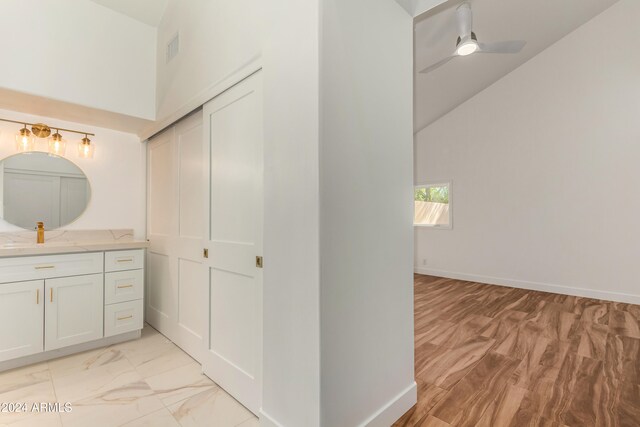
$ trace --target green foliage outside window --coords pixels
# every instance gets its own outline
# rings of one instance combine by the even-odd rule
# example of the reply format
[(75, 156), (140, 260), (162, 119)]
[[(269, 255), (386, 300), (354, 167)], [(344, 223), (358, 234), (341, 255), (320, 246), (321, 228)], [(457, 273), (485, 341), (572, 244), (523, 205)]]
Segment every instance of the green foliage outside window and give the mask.
[(435, 187), (423, 187), (415, 189), (414, 198), (415, 201), (431, 202), (449, 204), (449, 190), (448, 186), (437, 186)]

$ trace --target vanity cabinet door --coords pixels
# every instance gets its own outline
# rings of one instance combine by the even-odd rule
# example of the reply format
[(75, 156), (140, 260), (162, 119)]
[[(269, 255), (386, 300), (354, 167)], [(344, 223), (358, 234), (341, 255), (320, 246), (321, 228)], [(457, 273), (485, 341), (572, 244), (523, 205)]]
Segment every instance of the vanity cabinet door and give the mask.
[(45, 298), (46, 302), (45, 313), (45, 351), (56, 349), (99, 339), (103, 337), (103, 275), (99, 274), (51, 279), (45, 280)]
[(20, 357), (43, 352), (44, 280), (0, 284), (0, 362)]

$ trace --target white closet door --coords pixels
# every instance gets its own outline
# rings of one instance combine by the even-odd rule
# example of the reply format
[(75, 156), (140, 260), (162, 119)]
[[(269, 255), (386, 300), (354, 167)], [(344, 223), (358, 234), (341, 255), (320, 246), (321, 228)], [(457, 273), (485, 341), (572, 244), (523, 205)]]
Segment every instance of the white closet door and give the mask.
[(147, 321), (197, 360), (201, 360), (208, 312), (206, 267), (202, 264), (202, 237), (204, 226), (202, 202), (203, 198), (202, 113), (199, 111), (148, 142), (148, 237), (150, 241), (148, 256)]
[(155, 328), (170, 338), (174, 335), (175, 315), (175, 280), (174, 275), (175, 265), (171, 261), (175, 257), (173, 251), (173, 241), (177, 233), (177, 212), (178, 208), (175, 202), (177, 190), (177, 180), (174, 170), (175, 145), (173, 143), (174, 129), (170, 128), (154, 138), (148, 144), (148, 166), (147, 235), (150, 245), (147, 252), (147, 264), (148, 270), (147, 281), (146, 320)]
[(175, 343), (197, 360), (201, 360), (208, 313), (207, 300), (207, 285), (206, 268), (203, 264), (202, 249), (202, 231), (204, 227), (204, 214), (202, 208), (202, 202), (204, 195), (202, 178), (203, 174), (202, 139), (203, 139), (202, 112), (179, 122), (176, 127), (178, 191), (178, 205), (177, 274), (177, 334)]
[(206, 245), (210, 255), (205, 262), (209, 270), (209, 300), (210, 314), (206, 356), (203, 363), (204, 372), (250, 410), (257, 414), (261, 404), (262, 358), (262, 270), (256, 264), (256, 257), (262, 255), (263, 215), (263, 104), (261, 73), (256, 73), (205, 105), (204, 116), (208, 131), (204, 150), (210, 169), (206, 175), (209, 191)]

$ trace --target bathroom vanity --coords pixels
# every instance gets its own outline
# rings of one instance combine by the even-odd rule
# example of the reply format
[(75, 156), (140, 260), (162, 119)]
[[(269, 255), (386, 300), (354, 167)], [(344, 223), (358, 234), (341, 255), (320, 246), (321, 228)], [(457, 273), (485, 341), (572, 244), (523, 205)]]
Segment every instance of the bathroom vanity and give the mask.
[(31, 232), (11, 233), (0, 233), (0, 371), (5, 370), (123, 341), (138, 338), (143, 327), (145, 250), (148, 242), (134, 240), (130, 230), (105, 230), (89, 232), (51, 231), (51, 237), (44, 245), (26, 240), (36, 233)]

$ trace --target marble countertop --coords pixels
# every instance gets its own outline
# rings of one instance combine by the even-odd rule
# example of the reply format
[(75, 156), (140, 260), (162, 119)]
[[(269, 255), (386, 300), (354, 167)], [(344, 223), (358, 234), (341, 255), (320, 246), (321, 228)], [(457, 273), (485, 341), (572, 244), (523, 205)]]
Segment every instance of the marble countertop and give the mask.
[(45, 232), (45, 244), (36, 244), (36, 231), (25, 231), (0, 233), (0, 258), (20, 256), (71, 253), (148, 248), (149, 244), (147, 240), (135, 240), (132, 230), (54, 230)]

